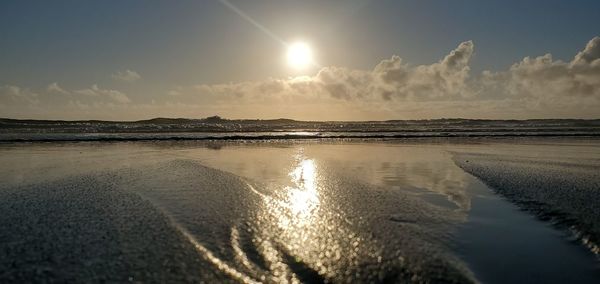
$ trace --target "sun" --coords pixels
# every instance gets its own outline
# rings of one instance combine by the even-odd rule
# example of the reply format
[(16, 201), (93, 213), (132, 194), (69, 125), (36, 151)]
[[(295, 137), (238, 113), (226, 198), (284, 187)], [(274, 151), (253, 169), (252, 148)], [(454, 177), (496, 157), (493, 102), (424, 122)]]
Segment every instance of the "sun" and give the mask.
[(307, 43), (303, 42), (294, 42), (288, 46), (287, 53), (287, 59), (288, 63), (292, 68), (299, 69), (303, 69), (310, 66), (313, 62), (313, 56), (312, 51), (310, 47)]

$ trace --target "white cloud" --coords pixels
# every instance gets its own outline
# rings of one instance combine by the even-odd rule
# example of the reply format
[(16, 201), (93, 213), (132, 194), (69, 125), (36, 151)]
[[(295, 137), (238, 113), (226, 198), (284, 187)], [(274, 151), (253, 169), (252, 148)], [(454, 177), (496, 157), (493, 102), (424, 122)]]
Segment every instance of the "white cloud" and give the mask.
[(572, 62), (572, 65), (577, 65), (594, 64), (595, 61), (597, 65), (597, 60), (600, 59), (600, 37), (595, 37), (589, 41), (584, 50), (577, 54)]
[(128, 96), (121, 92), (116, 90), (104, 89), (99, 88), (95, 83), (90, 88), (78, 90), (74, 91), (73, 93), (82, 95), (90, 97), (107, 98), (114, 102), (123, 104), (130, 103), (131, 101)]
[(17, 86), (5, 85), (0, 87), (0, 105), (19, 105), (24, 104), (28, 105), (39, 104), (39, 95), (27, 89), (24, 89)]
[(58, 83), (55, 82), (50, 84), (42, 91), (38, 93), (16, 86), (0, 86), (0, 104), (4, 106), (9, 107), (17, 111), (21, 108), (28, 108), (34, 106), (38, 106), (42, 108), (60, 108), (69, 105), (103, 105), (120, 104), (124, 105), (132, 103), (129, 97), (120, 91), (108, 89), (102, 89), (95, 84), (88, 88), (77, 90), (68, 90), (60, 86)]
[(552, 55), (548, 54), (535, 58), (525, 58), (520, 62), (512, 66), (508, 71), (507, 92), (513, 95), (527, 95), (535, 97), (559, 97), (573, 99), (580, 97), (593, 97), (600, 98), (600, 56), (600, 52), (596, 52), (595, 57), (592, 57), (593, 53), (582, 55), (585, 52), (581, 52), (569, 63), (563, 62), (559, 60), (553, 60)]
[(458, 97), (466, 97), (471, 95), (471, 91), (466, 81), (469, 77), (470, 68), (468, 64), (473, 53), (474, 45), (470, 40), (462, 43), (440, 61), (430, 65), (423, 65), (412, 67), (403, 63), (401, 57), (395, 56), (388, 60), (384, 60), (377, 65), (373, 71), (379, 91), (384, 99), (391, 99), (414, 100), (420, 101), (429, 100), (445, 100)]
[[(578, 107), (588, 107), (592, 105), (600, 108), (600, 37), (594, 37), (586, 46), (584, 50), (580, 52), (569, 62), (553, 59), (552, 54), (547, 54), (533, 58), (527, 56), (521, 61), (512, 65), (507, 71), (499, 72), (484, 72), (479, 81), (480, 94), (493, 93), (496, 97), (515, 100), (519, 100), (528, 104), (533, 108), (544, 109), (551, 111), (557, 111), (564, 107), (571, 107), (574, 111)], [(597, 116), (600, 116), (600, 111), (596, 111)]]
[(119, 81), (129, 82), (133, 82), (138, 80), (141, 79), (141, 75), (138, 73), (134, 71), (128, 69), (124, 71), (118, 71), (114, 74), (111, 75), (112, 78)]
[(60, 94), (67, 95), (70, 93), (59, 86), (60, 85), (56, 82), (52, 82), (54, 83), (49, 84), (46, 89), (48, 93), (55, 93)]

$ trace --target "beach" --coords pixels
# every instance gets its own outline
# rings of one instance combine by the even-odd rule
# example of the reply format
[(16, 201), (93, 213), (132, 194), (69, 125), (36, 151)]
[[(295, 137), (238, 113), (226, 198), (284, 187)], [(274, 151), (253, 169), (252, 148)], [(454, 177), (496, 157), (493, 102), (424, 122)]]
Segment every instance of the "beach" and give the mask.
[(600, 283), (600, 33), (600, 1), (490, 1), (256, 1), (228, 0), (204, 1), (80, 1), (0, 0), (0, 251), (0, 283), (314, 283), (541, 283), (545, 284)]
[(600, 200), (600, 144), (597, 138), (522, 138), (434, 138), (389, 140), (341, 139), (198, 141), (109, 141), (2, 143), (0, 149), (0, 282), (240, 282), (244, 283), (319, 282), (350, 283), (354, 282), (501, 283), (511, 282), (578, 283), (597, 283), (600, 278), (597, 243), (600, 223), (596, 206)]

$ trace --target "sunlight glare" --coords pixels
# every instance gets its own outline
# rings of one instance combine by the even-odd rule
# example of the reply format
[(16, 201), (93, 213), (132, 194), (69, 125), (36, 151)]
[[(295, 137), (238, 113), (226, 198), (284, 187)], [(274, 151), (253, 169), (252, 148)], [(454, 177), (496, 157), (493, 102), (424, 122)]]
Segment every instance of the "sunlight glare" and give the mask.
[(313, 61), (312, 51), (309, 45), (303, 42), (295, 42), (288, 46), (287, 54), (287, 58), (288, 64), (292, 67), (296, 69), (304, 69), (314, 62)]
[(303, 160), (297, 168), (290, 173), (292, 180), (296, 185), (296, 188), (291, 188), (288, 196), (290, 203), (290, 208), (293, 214), (305, 217), (309, 215), (312, 210), (314, 210), (319, 202), (317, 191), (316, 172), (315, 165), (313, 160)]

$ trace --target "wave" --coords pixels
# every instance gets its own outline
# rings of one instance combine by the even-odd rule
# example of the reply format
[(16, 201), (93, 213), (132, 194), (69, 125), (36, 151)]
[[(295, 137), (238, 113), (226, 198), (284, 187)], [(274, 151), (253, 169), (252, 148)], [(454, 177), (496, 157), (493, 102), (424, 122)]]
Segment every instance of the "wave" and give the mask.
[(450, 137), (538, 137), (588, 136), (595, 137), (600, 136), (600, 120), (558, 119), (526, 120), (484, 120), (462, 119), (406, 120), (376, 121), (298, 121), (286, 119), (262, 120), (231, 120), (218, 117), (211, 117), (203, 119), (176, 119), (160, 118), (138, 121), (61, 121), (0, 119), (0, 142), (17, 142), (38, 141), (42, 142), (61, 141), (129, 141), (152, 140), (262, 140), (285, 139), (394, 139)]
[(201, 132), (193, 133), (0, 133), (0, 142), (66, 142), (89, 141), (156, 141), (207, 140), (283, 140), (332, 139), (401, 139), (424, 138), (475, 138), (498, 137), (600, 137), (600, 131), (483, 131), (452, 131), (434, 132), (429, 131), (425, 132), (241, 132), (209, 133)]

